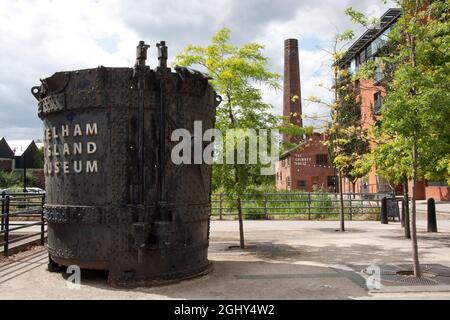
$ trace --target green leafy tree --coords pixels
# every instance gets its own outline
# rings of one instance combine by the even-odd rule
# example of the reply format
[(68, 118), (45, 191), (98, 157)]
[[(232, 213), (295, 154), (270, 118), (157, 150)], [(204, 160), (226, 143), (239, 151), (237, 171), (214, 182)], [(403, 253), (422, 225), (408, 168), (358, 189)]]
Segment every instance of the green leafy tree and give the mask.
[[(200, 66), (212, 77), (210, 81), (215, 89), (223, 98), (223, 102), (218, 106), (215, 126), (223, 133), (223, 144), (218, 158), (232, 150), (235, 160), (233, 164), (217, 163), (213, 164), (213, 188), (222, 190), (237, 199), (236, 204), (239, 220), (240, 242), (241, 249), (245, 247), (243, 226), (242, 199), (244, 194), (253, 191), (253, 186), (264, 183), (273, 183), (273, 177), (261, 176), (262, 165), (258, 159), (258, 164), (238, 164), (238, 156), (237, 147), (239, 139), (247, 139), (243, 137), (228, 137), (234, 144), (226, 144), (228, 129), (272, 129), (279, 126), (278, 118), (272, 114), (272, 106), (263, 101), (260, 86), (267, 87), (271, 89), (280, 89), (280, 75), (269, 71), (268, 59), (263, 55), (263, 46), (256, 43), (247, 43), (240, 47), (233, 45), (230, 41), (230, 30), (225, 28), (217, 32), (212, 38), (211, 44), (205, 47), (193, 45), (188, 45), (181, 54), (176, 55), (175, 63), (181, 66)], [(248, 160), (248, 147), (245, 156)]]
[[(412, 244), (414, 273), (417, 278), (421, 276), (417, 242), (416, 219), (416, 183), (420, 178), (449, 179), (450, 147), (450, 13), (450, 2), (444, 1), (408, 0), (410, 1), (396, 1), (402, 11), (402, 15), (389, 35), (390, 49), (377, 61), (371, 63), (375, 67), (388, 67), (390, 74), (389, 82), (386, 86), (386, 95), (381, 113), (382, 118), (378, 134), (387, 137), (388, 143), (397, 145), (397, 149), (387, 147), (383, 144), (381, 153), (401, 163), (409, 165), (408, 173), (402, 169), (396, 174), (410, 177), (412, 181), (412, 204), (410, 222)], [(350, 8), (346, 11), (354, 21), (366, 25), (368, 20), (361, 14)], [(383, 168), (383, 159), (378, 156), (378, 166)]]
[[(17, 189), (15, 188), (22, 190), (23, 184), (23, 176), (22, 172), (16, 171), (8, 172), (0, 171), (0, 189), (5, 189), (10, 188)], [(34, 183), (35, 179), (35, 177), (31, 174), (33, 173), (27, 173), (26, 179), (32, 184)]]
[(332, 50), (328, 52), (332, 58), (333, 86), (328, 89), (333, 95), (334, 99), (331, 103), (314, 96), (307, 98), (311, 102), (318, 103), (326, 106), (330, 109), (331, 115), (331, 120), (323, 120), (328, 137), (327, 143), (331, 160), (338, 172), (339, 193), (340, 201), (340, 231), (345, 232), (344, 202), (342, 189), (342, 177), (346, 177), (354, 184), (358, 178), (365, 176), (369, 170), (364, 160), (364, 156), (368, 151), (367, 132), (362, 128), (361, 117), (361, 105), (354, 88), (351, 75), (348, 70), (343, 69), (339, 67), (338, 62), (345, 54), (347, 42), (354, 38), (354, 34), (350, 29), (344, 32), (335, 36)]
[(34, 162), (33, 164), (35, 168), (43, 168), (44, 166), (44, 148), (42, 147), (36, 151), (34, 158)]
[(337, 104), (332, 111), (332, 122), (329, 128), (329, 147), (333, 162), (343, 176), (347, 178), (352, 184), (354, 190), (356, 181), (366, 175), (369, 169), (366, 164), (366, 156), (369, 151), (368, 136), (367, 131), (362, 127), (361, 106), (360, 98), (356, 93), (351, 74), (346, 70), (339, 70), (339, 78), (336, 85), (338, 96)]

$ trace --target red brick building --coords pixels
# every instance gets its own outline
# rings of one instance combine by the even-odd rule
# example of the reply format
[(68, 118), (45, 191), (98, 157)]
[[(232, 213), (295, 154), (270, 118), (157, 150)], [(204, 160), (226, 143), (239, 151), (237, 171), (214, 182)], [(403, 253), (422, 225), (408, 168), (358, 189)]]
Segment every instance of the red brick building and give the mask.
[(298, 190), (311, 192), (312, 191), (323, 191), (336, 192), (337, 188), (334, 168), (329, 164), (328, 149), (324, 144), (324, 136), (318, 133), (302, 140), (298, 146), (293, 149), (286, 152), (280, 157), (277, 170), (277, 190)]
[[(336, 184), (335, 171), (329, 162), (328, 151), (327, 147), (323, 144), (325, 137), (321, 134), (315, 133), (309, 136), (295, 137), (283, 135), (283, 142), (287, 142), (295, 144), (296, 146), (282, 155), (277, 167), (276, 182), (276, 186), (277, 190), (291, 190), (314, 191), (319, 190), (336, 191)], [(284, 80), (283, 115), (291, 123), (302, 126), (302, 116), (301, 93), (298, 43), (298, 39), (289, 39), (285, 41)]]
[[(401, 9), (389, 9), (380, 19), (380, 24), (379, 28), (371, 29), (367, 31), (357, 40), (352, 44), (342, 59), (338, 63), (339, 67), (349, 69), (352, 74), (363, 64), (369, 60), (376, 60), (380, 51), (385, 45), (388, 39), (387, 35), (401, 15)], [(380, 85), (382, 78), (382, 73), (380, 69), (375, 74), (374, 79), (369, 80), (365, 80), (355, 83), (356, 89), (361, 100), (362, 116), (362, 126), (367, 129), (373, 126), (376, 121), (380, 119), (379, 112), (381, 110), (383, 99), (386, 94), (385, 89)], [(450, 200), (450, 188), (446, 182), (435, 182), (423, 181), (418, 183), (416, 189), (417, 199), (421, 200), (432, 197), (436, 200)], [(391, 188), (387, 182), (382, 176), (378, 174), (376, 168), (372, 168), (369, 174), (357, 182), (355, 186), (355, 192), (368, 192), (372, 193), (391, 192)], [(343, 180), (343, 191), (348, 192), (352, 191), (352, 185), (345, 177)], [(396, 189), (402, 193), (401, 188)]]

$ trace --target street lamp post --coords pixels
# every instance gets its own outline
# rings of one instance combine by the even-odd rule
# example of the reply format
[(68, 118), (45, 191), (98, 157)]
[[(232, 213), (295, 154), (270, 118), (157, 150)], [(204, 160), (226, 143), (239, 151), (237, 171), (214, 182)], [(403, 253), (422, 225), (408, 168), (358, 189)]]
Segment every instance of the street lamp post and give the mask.
[(23, 156), (23, 192), (26, 193), (26, 153), (24, 153)]

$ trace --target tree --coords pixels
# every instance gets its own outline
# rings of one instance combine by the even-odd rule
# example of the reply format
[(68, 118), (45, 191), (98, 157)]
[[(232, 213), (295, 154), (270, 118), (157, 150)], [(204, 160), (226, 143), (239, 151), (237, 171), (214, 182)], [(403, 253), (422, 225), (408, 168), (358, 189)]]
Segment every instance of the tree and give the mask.
[(336, 107), (332, 112), (332, 122), (329, 131), (329, 146), (333, 161), (336, 167), (340, 168), (340, 173), (351, 182), (354, 190), (356, 181), (366, 175), (369, 169), (366, 165), (365, 155), (369, 152), (369, 147), (367, 134), (367, 130), (362, 127), (361, 99), (356, 93), (356, 89), (352, 79), (352, 75), (346, 70), (339, 70), (339, 79), (337, 79), (337, 88), (338, 98)]
[[(9, 188), (16, 189), (22, 189), (23, 177), (22, 173), (17, 171), (8, 172), (2, 171), (0, 171), (0, 189), (5, 189)], [(27, 173), (27, 175), (26, 179), (32, 184), (34, 183), (35, 179), (35, 178), (32, 173)]]
[[(391, 71), (391, 78), (386, 90), (386, 95), (381, 113), (381, 122), (378, 133), (388, 137), (389, 144), (395, 143), (398, 148), (388, 148), (384, 145), (381, 153), (396, 158), (398, 162), (409, 165), (408, 175), (412, 180), (412, 204), (410, 220), (414, 274), (417, 278), (421, 276), (418, 252), (416, 222), (416, 181), (421, 178), (449, 178), (450, 140), (450, 36), (450, 3), (446, 1), (430, 1), (418, 0), (410, 1), (398, 0), (397, 5), (401, 8), (402, 14), (389, 35), (390, 49), (382, 57), (373, 63), (379, 67), (388, 66)], [(366, 25), (367, 18), (350, 8), (346, 11), (354, 21)]]
[[(213, 188), (220, 188), (228, 194), (236, 197), (236, 204), (239, 220), (240, 244), (241, 248), (245, 248), (243, 225), (242, 200), (244, 194), (252, 191), (252, 186), (273, 180), (274, 178), (260, 175), (263, 164), (258, 160), (258, 164), (241, 163), (237, 161), (238, 156), (237, 147), (240, 138), (246, 140), (246, 136), (234, 137), (228, 136), (234, 133), (230, 129), (244, 129), (269, 130), (278, 127), (278, 118), (271, 113), (272, 106), (264, 102), (260, 90), (257, 85), (275, 89), (280, 88), (281, 75), (268, 71), (268, 60), (263, 54), (263, 46), (256, 43), (249, 43), (240, 47), (233, 45), (230, 41), (230, 30), (225, 28), (216, 33), (212, 38), (211, 44), (205, 47), (200, 46), (188, 45), (182, 53), (176, 56), (175, 63), (187, 67), (196, 65), (205, 69), (212, 78), (210, 82), (218, 93), (223, 97), (223, 101), (217, 109), (216, 128), (222, 132), (224, 140), (220, 150), (225, 154), (231, 151), (234, 156), (234, 163), (214, 163), (213, 168)], [(231, 144), (226, 144), (227, 136), (235, 143)], [(248, 148), (244, 157), (248, 159)]]
[(403, 213), (402, 221), (405, 229), (405, 238), (411, 238), (411, 235), (409, 221), (409, 207), (408, 182), (411, 177), (410, 167), (411, 169), (412, 160), (410, 151), (401, 137), (395, 136), (394, 137), (385, 135), (377, 128), (374, 129), (371, 134), (373, 138), (374, 147), (370, 155), (367, 160), (367, 164), (372, 167), (376, 167), (378, 173), (379, 173), (388, 181), (390, 185), (394, 186), (403, 184), (403, 205), (402, 209)]
[(326, 51), (332, 56), (333, 87), (328, 89), (334, 94), (334, 102), (327, 102), (317, 97), (309, 97), (308, 100), (315, 103), (319, 103), (329, 107), (331, 114), (331, 121), (324, 120), (328, 137), (327, 143), (331, 160), (338, 172), (340, 205), (340, 231), (345, 232), (344, 201), (342, 187), (342, 178), (346, 177), (354, 184), (357, 179), (367, 174), (368, 169), (364, 161), (364, 156), (368, 151), (367, 133), (362, 126), (361, 119), (361, 107), (352, 80), (352, 75), (346, 70), (339, 67), (338, 62), (345, 53), (346, 42), (352, 39), (354, 35), (351, 29), (335, 36), (332, 51)]
[(44, 166), (44, 148), (42, 147), (36, 151), (34, 158), (33, 166), (36, 168), (43, 168)]

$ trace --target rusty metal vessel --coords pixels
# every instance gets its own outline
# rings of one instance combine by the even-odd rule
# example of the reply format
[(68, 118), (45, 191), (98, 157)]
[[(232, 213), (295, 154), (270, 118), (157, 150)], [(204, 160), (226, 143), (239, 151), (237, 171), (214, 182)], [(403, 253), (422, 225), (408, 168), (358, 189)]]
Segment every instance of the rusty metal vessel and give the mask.
[(41, 85), (31, 89), (32, 93), (38, 100), (38, 115), (44, 123), (44, 145), (46, 185), (46, 203), (44, 209), (48, 227), (49, 270), (62, 266), (76, 265), (83, 269), (109, 270), (108, 283), (117, 286), (157, 285), (188, 278), (207, 272), (210, 266), (207, 256), (209, 237), (211, 166), (206, 164), (176, 165), (170, 160), (171, 149), (177, 143), (170, 140), (172, 131), (181, 127), (193, 132), (194, 121), (201, 121), (204, 130), (214, 127), (215, 111), (220, 99), (209, 84), (207, 76), (191, 69), (176, 67), (174, 73), (167, 65), (167, 48), (164, 42), (157, 43), (159, 66), (153, 71), (146, 64), (148, 45), (141, 41), (137, 47), (137, 60), (134, 68), (110, 68), (106, 67), (57, 73), (41, 81)]

